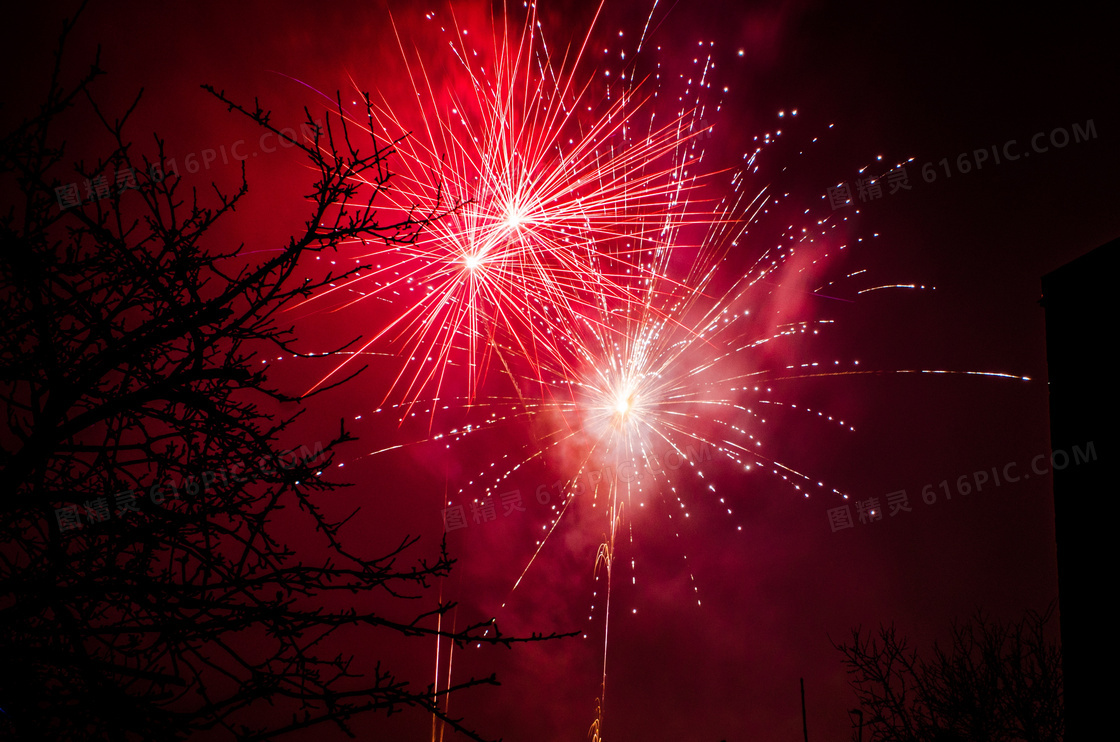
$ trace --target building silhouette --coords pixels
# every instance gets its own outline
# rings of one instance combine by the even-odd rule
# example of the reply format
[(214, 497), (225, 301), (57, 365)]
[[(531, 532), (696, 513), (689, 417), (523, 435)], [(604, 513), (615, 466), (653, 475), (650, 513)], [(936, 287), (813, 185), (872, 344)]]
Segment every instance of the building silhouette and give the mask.
[(1107, 514), (1119, 490), (1115, 481), (1116, 427), (1120, 419), (1117, 389), (1118, 296), (1120, 292), (1120, 239), (1116, 239), (1042, 277), (1042, 302), (1045, 312), (1053, 480), (1066, 724), (1065, 740), (1092, 740), (1113, 725), (1103, 716), (1113, 708), (1105, 693), (1115, 685), (1114, 616), (1110, 594), (1116, 587), (1111, 541), (1119, 537)]

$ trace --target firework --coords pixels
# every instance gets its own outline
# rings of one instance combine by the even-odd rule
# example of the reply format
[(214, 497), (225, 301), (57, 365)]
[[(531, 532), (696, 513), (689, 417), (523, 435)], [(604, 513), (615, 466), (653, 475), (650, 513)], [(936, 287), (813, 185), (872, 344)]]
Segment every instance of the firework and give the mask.
[[(829, 316), (776, 318), (775, 298), (807, 264), (825, 263), (846, 248), (827, 217), (811, 228), (788, 226), (779, 241), (745, 266), (727, 259), (741, 252), (753, 223), (780, 201), (765, 187), (746, 186), (760, 153), (781, 134), (766, 135), (738, 173), (705, 173), (699, 133), (712, 131), (702, 99), (712, 67), (710, 44), (670, 116), (660, 116), (631, 61), (614, 68), (616, 83), (604, 84), (589, 57), (590, 33), (563, 54), (549, 50), (532, 6), (514, 32), (505, 14), (495, 18), (489, 49), (473, 47), (452, 12), (446, 21), (427, 16), (448, 38), (458, 84), (434, 83), (422, 54), (409, 50), (398, 34), (413, 110), (383, 95), (365, 125), (379, 140), (395, 142), (398, 158), (390, 200), (400, 210), (445, 211), (412, 245), (355, 249), (356, 257), (374, 260), (374, 272), (317, 297), (352, 296), (337, 306), (387, 302), (394, 309), (359, 352), (393, 352), (404, 360), (391, 386), (401, 399), (385, 407), (403, 420), (417, 404), (429, 407), (428, 441), (449, 445), (464, 437), (509, 426), (536, 431), (532, 448), (487, 462), (445, 505), (492, 497), (520, 470), (533, 462), (563, 470), (564, 489), (511, 590), (516, 590), (572, 509), (582, 502), (602, 513), (604, 534), (595, 565), (602, 587), (603, 674), (591, 736), (602, 736), (612, 589), (621, 535), (649, 498), (660, 495), (677, 512), (672, 531), (696, 505), (734, 512), (689, 447), (708, 445), (737, 468), (771, 474), (799, 495), (848, 496), (771, 455), (759, 432), (765, 411), (785, 406), (850, 431), (845, 421), (778, 398), (771, 382), (869, 373), (852, 360), (777, 362), (764, 350), (830, 328)], [(478, 422), (431, 434), (437, 409), (463, 405)], [(861, 285), (865, 272), (854, 271), (841, 280), (851, 296), (891, 288), (924, 289), (912, 284)], [(673, 454), (702, 487), (686, 487), (663, 463)], [(796, 288), (826, 302), (837, 285)], [(438, 645), (436, 686), (450, 683), (450, 657), (441, 677)], [(617, 476), (625, 461), (651, 476)], [(502, 372), (488, 387), (484, 383), (491, 365)], [(916, 368), (895, 373), (955, 373)], [(612, 468), (616, 476), (588, 476)]]
[[(672, 211), (678, 220), (699, 178), (686, 173), (699, 156), (690, 143), (703, 128), (699, 111), (690, 105), (661, 121), (648, 103), (650, 95), (625, 65), (618, 73), (620, 84), (605, 84), (584, 72), (591, 30), (573, 50), (554, 54), (540, 34), (534, 6), (530, 6), (523, 26), (511, 31), (506, 15), (496, 20), (487, 62), (477, 62), (480, 51), (470, 46), (453, 13), (440, 31), (453, 34), (449, 47), (458, 62), (457, 84), (436, 88), (422, 54), (409, 52), (398, 36), (416, 111), (382, 96), (367, 125), (375, 136), (395, 143), (397, 158), (393, 188), (385, 194), (395, 208), (440, 214), (413, 244), (382, 247), (355, 257), (374, 260), (375, 270), (337, 289), (360, 293), (348, 303), (382, 298), (402, 307), (360, 350), (379, 344), (407, 359), (392, 385), (407, 402), (415, 403), (426, 391), (438, 399), (452, 367), (464, 366), (467, 400), (473, 400), (495, 355), (503, 350), (523, 361), (538, 378), (544, 365), (567, 362), (565, 344), (600, 301), (631, 303), (631, 285), (664, 277), (639, 256), (652, 245), (663, 243), (665, 214)], [(698, 205), (686, 212), (697, 220), (705, 215)]]
[[(561, 364), (544, 364), (532, 379), (536, 397), (524, 393), (525, 380), (510, 374), (513, 395), (490, 395), (483, 405), (485, 419), (480, 425), (435, 437), (457, 439), (507, 425), (529, 425), (538, 431), (534, 446), (521, 455), (489, 462), (446, 504), (495, 497), (518, 471), (535, 460), (563, 470), (566, 485), (511, 591), (516, 590), (574, 507), (600, 508), (604, 535), (594, 566), (602, 584), (603, 673), (591, 736), (597, 740), (603, 733), (611, 604), (621, 536), (633, 522), (632, 514), (658, 495), (678, 514), (671, 530), (680, 537), (679, 524), (698, 506), (734, 514), (734, 507), (716, 488), (693, 446), (709, 447), (738, 469), (768, 473), (803, 498), (818, 492), (844, 501), (848, 494), (782, 461), (766, 451), (759, 431), (767, 413), (778, 408), (809, 415), (848, 432), (855, 429), (844, 420), (779, 397), (771, 385), (780, 381), (884, 373), (860, 368), (858, 360), (778, 362), (764, 349), (825, 331), (835, 323), (823, 309), (814, 316), (776, 320), (777, 296), (811, 265), (824, 265), (848, 247), (829, 235), (828, 219), (818, 221), (815, 230), (787, 228), (774, 248), (764, 250), (728, 284), (726, 256), (741, 246), (764, 206), (778, 203), (767, 190), (747, 191), (745, 178), (737, 174), (724, 185), (730, 195), (716, 203), (700, 240), (693, 246), (684, 233), (696, 226), (687, 206), (661, 213), (660, 241), (636, 255), (640, 268), (620, 296), (602, 296), (570, 331), (565, 347), (573, 358)], [(797, 289), (823, 306), (852, 301), (831, 294), (857, 296), (884, 289), (924, 290), (924, 284), (873, 284), (866, 270), (856, 270), (826, 284)], [(895, 368), (886, 373), (960, 374), (1023, 379), (1009, 373)], [(701, 487), (685, 487), (666, 460), (670, 456), (684, 463)], [(680, 278), (671, 276), (670, 258), (682, 252), (692, 257)], [(699, 606), (700, 598), (694, 575), (688, 572)]]

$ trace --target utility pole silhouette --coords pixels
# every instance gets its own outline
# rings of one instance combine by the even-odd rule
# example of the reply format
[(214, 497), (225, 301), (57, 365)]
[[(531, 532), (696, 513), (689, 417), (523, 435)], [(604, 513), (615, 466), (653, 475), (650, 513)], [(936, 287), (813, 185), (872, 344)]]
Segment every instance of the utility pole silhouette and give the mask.
[(800, 678), (801, 707), (802, 713), (804, 742), (808, 742), (807, 723), (805, 699), (804, 679)]

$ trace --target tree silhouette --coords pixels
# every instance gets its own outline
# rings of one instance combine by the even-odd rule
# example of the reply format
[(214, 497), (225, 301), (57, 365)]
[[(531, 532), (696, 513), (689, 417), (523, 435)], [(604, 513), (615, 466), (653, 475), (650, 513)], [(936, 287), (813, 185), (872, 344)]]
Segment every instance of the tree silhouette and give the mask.
[[(292, 329), (277, 322), (280, 309), (367, 267), (301, 279), (300, 259), (352, 240), (408, 243), (455, 203), (382, 221), (374, 206), (389, 185), (392, 143), (379, 142), (338, 115), (317, 126), (308, 111), (307, 140), (287, 137), (258, 105), (244, 109), (209, 87), (215, 96), (304, 154), (316, 174), (305, 228), (269, 257), (256, 262), (213, 244), (213, 224), (229, 216), (248, 189), (243, 162), (240, 188), (231, 194), (214, 187), (211, 205), (168, 170), (161, 139), (152, 158), (139, 155), (123, 132), (140, 96), (121, 119), (109, 120), (89, 92), (100, 71), (97, 62), (71, 87), (62, 84), (63, 50), (72, 22), (64, 25), (45, 102), (0, 141), (0, 192), (15, 200), (0, 215), (0, 391), (5, 409), (0, 434), (0, 530), (0, 731), (21, 739), (165, 740), (208, 730), (207, 739), (262, 739), (330, 723), (347, 733), (358, 714), (421, 708), (472, 739), (484, 738), (440, 709), (444, 694), (496, 681), (494, 676), (467, 679), (446, 689), (414, 684), (379, 664), (371, 674), (358, 674), (350, 657), (329, 653), (331, 636), (342, 629), (504, 645), (558, 636), (509, 637), (488, 620), (449, 633), (436, 620), (454, 604), (407, 605), (453, 566), (445, 548), (429, 559), (409, 557), (418, 538), (404, 535), (390, 553), (370, 556), (346, 544), (344, 522), (326, 515), (322, 499), (342, 485), (323, 476), (339, 446), (353, 439), (341, 425), (332, 440), (285, 451), (297, 414), (283, 419), (262, 411), (262, 401), (303, 402), (271, 386), (258, 356), (265, 350), (301, 355)], [(80, 103), (89, 106), (116, 144), (106, 156), (67, 172), (64, 149), (53, 137), (60, 114)], [(285, 505), (284, 526), (298, 519), (321, 543), (298, 552), (281, 540), (276, 524)], [(87, 185), (87, 199), (75, 192), (58, 174)]]
[(950, 647), (946, 650), (935, 644), (931, 660), (922, 660), (893, 627), (880, 627), (877, 637), (854, 628), (849, 642), (834, 646), (844, 654), (844, 663), (859, 701), (863, 729), (852, 737), (861, 740), (866, 729), (868, 742), (1054, 742), (1064, 739), (1060, 646), (1048, 640), (1046, 627), (1054, 612), (1053, 605), (1044, 615), (1030, 610), (1022, 620), (1004, 623), (991, 621), (978, 612), (969, 622), (954, 625)]

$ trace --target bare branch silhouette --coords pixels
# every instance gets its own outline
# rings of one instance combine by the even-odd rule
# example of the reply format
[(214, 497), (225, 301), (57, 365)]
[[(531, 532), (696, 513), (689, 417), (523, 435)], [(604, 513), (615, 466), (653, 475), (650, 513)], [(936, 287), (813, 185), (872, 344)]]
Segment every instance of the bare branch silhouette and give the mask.
[(1029, 612), (1018, 622), (999, 623), (978, 613), (969, 621), (954, 626), (950, 648), (935, 645), (929, 659), (924, 661), (892, 625), (879, 628), (877, 636), (854, 628), (849, 641), (835, 646), (844, 656), (844, 663), (861, 706), (861, 724), (871, 742), (1059, 742), (1064, 736), (1060, 647), (1048, 639), (1046, 627), (1053, 615), (1053, 606), (1044, 614)]
[[(44, 105), (0, 140), (0, 179), (23, 199), (0, 213), (0, 392), (3, 399), (0, 576), (0, 729), (21, 739), (176, 740), (204, 730), (210, 739), (262, 740), (329, 723), (348, 734), (357, 715), (414, 708), (434, 715), (473, 740), (483, 736), (441, 710), (443, 695), (470, 687), (497, 684), (494, 676), (464, 680), (437, 693), (430, 684), (415, 685), (379, 663), (371, 676), (358, 673), (352, 658), (327, 651), (335, 632), (356, 629), (504, 646), (555, 638), (560, 634), (507, 637), (488, 619), (454, 632), (440, 630), (435, 620), (455, 604), (423, 601), (431, 581), (446, 576), (454, 563), (443, 546), (433, 558), (408, 561), (419, 539), (405, 535), (389, 554), (364, 555), (322, 505), (342, 485), (325, 476), (338, 447), (353, 439), (342, 424), (330, 441), (285, 452), (300, 413), (282, 419), (262, 411), (261, 401), (303, 402), (271, 384), (259, 356), (269, 348), (302, 355), (292, 329), (279, 322), (279, 311), (330, 283), (345, 280), (368, 266), (302, 279), (300, 259), (354, 239), (410, 244), (425, 226), (457, 206), (448, 203), (384, 218), (376, 208), (391, 180), (392, 147), (347, 124), (341, 108), (320, 127), (307, 114), (308, 140), (293, 142), (315, 171), (305, 226), (274, 254), (256, 263), (213, 242), (212, 226), (231, 215), (249, 189), (244, 166), (236, 191), (200, 194), (169, 170), (160, 138), (153, 158), (137, 155), (124, 130), (140, 98), (117, 120), (104, 114), (89, 92), (101, 72), (96, 63), (70, 88), (61, 83), (66, 25)], [(52, 143), (58, 115), (85, 100), (116, 144), (105, 158), (75, 165), (72, 176), (107, 189), (73, 207), (62, 207), (64, 145)], [(275, 523), (283, 508), (285, 523), (298, 516), (320, 544), (298, 552), (280, 540)], [(248, 110), (210, 86), (203, 86), (230, 109), (284, 138), (258, 103)]]

